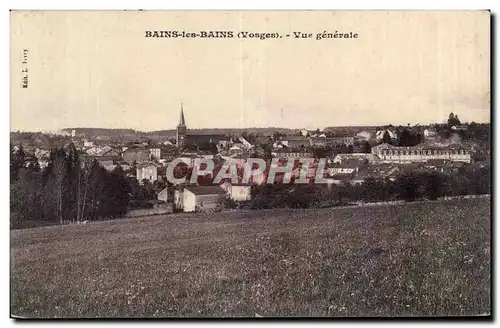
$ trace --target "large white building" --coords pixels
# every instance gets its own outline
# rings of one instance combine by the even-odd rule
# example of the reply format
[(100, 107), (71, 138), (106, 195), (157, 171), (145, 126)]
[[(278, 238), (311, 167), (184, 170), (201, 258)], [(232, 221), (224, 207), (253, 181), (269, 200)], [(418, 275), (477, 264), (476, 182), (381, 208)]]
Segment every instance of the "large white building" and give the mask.
[(371, 150), (372, 154), (377, 155), (383, 162), (398, 163), (425, 162), (429, 160), (436, 160), (436, 159), (469, 163), (471, 162), (471, 154), (466, 148), (458, 144), (444, 146), (442, 145), (422, 144), (412, 147), (399, 147), (385, 143), (374, 147)]

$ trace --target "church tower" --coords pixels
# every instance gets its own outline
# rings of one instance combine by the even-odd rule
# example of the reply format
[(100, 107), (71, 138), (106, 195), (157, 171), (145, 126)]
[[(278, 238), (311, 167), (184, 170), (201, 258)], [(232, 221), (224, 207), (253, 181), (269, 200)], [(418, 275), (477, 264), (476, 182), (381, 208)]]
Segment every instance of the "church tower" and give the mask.
[(177, 147), (181, 149), (185, 146), (185, 139), (187, 132), (187, 127), (185, 123), (185, 120), (183, 110), (183, 104), (181, 103), (180, 121), (177, 127), (177, 140), (176, 138), (177, 143)]

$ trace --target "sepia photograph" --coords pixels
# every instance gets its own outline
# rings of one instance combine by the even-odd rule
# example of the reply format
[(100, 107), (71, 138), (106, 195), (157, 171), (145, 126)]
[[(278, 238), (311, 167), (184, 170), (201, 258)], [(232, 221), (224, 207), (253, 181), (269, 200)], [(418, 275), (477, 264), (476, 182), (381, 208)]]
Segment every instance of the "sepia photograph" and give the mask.
[(249, 318), (260, 321), (269, 318), (492, 318), (491, 252), (492, 204), (491, 52), (492, 14), (489, 10), (342, 11), (322, 10), (93, 10), (11, 10), (10, 19), (10, 317), (14, 319), (94, 319)]

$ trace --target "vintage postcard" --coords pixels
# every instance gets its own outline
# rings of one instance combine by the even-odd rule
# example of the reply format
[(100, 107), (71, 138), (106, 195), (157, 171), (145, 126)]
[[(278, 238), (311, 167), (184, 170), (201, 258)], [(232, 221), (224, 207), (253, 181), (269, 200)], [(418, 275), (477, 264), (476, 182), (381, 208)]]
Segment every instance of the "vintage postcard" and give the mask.
[(490, 11), (15, 11), (11, 11), (10, 208), (11, 281), (10, 312), (13, 318), (186, 318), (352, 317), (491, 317), (491, 202), (490, 47), (491, 15)]

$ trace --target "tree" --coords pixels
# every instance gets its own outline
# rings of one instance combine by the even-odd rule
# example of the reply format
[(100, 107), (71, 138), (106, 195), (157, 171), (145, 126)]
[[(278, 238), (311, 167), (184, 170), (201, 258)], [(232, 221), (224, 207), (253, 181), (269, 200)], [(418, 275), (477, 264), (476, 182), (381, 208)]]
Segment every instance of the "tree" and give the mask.
[(326, 149), (321, 147), (315, 147), (317, 148), (313, 148), (312, 150), (314, 158), (320, 159), (321, 158), (325, 158), (327, 153)]
[(427, 198), (431, 200), (437, 200), (439, 196), (443, 196), (445, 192), (444, 187), (444, 179), (440, 173), (436, 172), (428, 172), (422, 176), (422, 180), (424, 187), (424, 193)]
[(289, 207), (294, 208), (307, 208), (311, 206), (313, 202), (318, 201), (319, 192), (318, 194), (319, 189), (318, 185), (312, 184), (305, 184), (303, 185), (297, 185), (292, 192), (287, 195), (286, 199), (286, 203)]
[(41, 170), (38, 160), (34, 157), (30, 157), (26, 162), (26, 167), (31, 171), (38, 172), (42, 171)]
[(68, 215), (72, 220), (75, 219), (78, 221), (80, 216), (80, 202), (81, 198), (80, 194), (81, 178), (81, 173), (80, 175), (81, 167), (80, 156), (73, 142), (71, 142), (68, 148), (67, 161), (67, 187), (68, 209)]
[(349, 153), (349, 150), (347, 146), (345, 145), (347, 144), (342, 143), (344, 144), (339, 145), (339, 152), (340, 154), (344, 154)]
[(371, 151), (371, 146), (369, 142), (365, 140), (365, 141), (362, 142), (361, 147), (361, 152), (364, 153), (370, 153)]
[(145, 200), (152, 200), (156, 198), (156, 195), (153, 184), (147, 179), (143, 179), (141, 182), (140, 188), (141, 190), (141, 194), (140, 199)]
[(209, 148), (210, 152), (214, 155), (218, 153), (219, 151), (216, 143), (212, 142), (209, 143)]
[(17, 180), (18, 176), (19, 170), (24, 167), (25, 161), (25, 153), (21, 143), (18, 150), (14, 150), (13, 146), (11, 144), (10, 149), (10, 170), (11, 182), (15, 180)]
[(162, 179), (158, 179), (153, 182), (153, 189), (156, 194), (157, 194), (163, 190), (164, 190), (167, 185), (165, 181)]
[(449, 115), (447, 123), (448, 127), (451, 127), (456, 125), (460, 125), (461, 123), (458, 117), (458, 115), (455, 115), (452, 111)]
[(350, 200), (352, 200), (353, 194), (352, 186), (347, 182), (343, 182), (342, 184), (332, 186), (330, 192), (330, 198), (334, 200), (338, 206), (346, 203)]
[(65, 215), (67, 194), (68, 186), (67, 182), (68, 164), (65, 152), (63, 148), (56, 148), (51, 153), (51, 164), (49, 168), (48, 181), (45, 187), (44, 194), (45, 192), (45, 202), (49, 205), (47, 215), (51, 217), (57, 218), (61, 225), (63, 223)]
[(264, 159), (270, 159), (272, 156), (272, 150), (270, 145), (266, 143), (262, 145), (263, 153), (263, 155)]
[(361, 192), (361, 196), (363, 200), (370, 201), (374, 201), (379, 200), (383, 193), (383, 182), (370, 177), (366, 179), (362, 185)]
[(115, 217), (123, 216), (127, 211), (129, 200), (130, 187), (129, 186), (126, 178), (125, 173), (119, 164), (110, 174), (110, 183), (112, 192), (107, 196), (111, 201), (113, 208), (112, 216)]
[(95, 201), (97, 190), (97, 186), (98, 182), (96, 178), (97, 171), (100, 165), (94, 158), (91, 162), (86, 162), (85, 169), (80, 172), (80, 176), (79, 181), (80, 186), (79, 188), (81, 192), (81, 201), (78, 201), (82, 208), (78, 210), (77, 222), (82, 221), (83, 218), (90, 218), (93, 212), (95, 214)]
[(407, 129), (402, 129), (398, 134), (398, 142), (399, 146), (410, 146), (412, 142), (411, 138), (412, 138), (411, 134), (410, 133)]
[(382, 139), (382, 143), (392, 144), (391, 139), (391, 137), (388, 131), (386, 130), (383, 135)]
[(220, 209), (225, 208), (230, 209), (234, 209), (238, 207), (238, 204), (231, 198), (228, 195), (224, 194), (223, 194), (218, 196), (216, 202), (218, 206), (216, 206)]
[(396, 179), (397, 190), (400, 198), (407, 201), (411, 201), (415, 200), (418, 196), (418, 189), (420, 185), (419, 178), (415, 172), (403, 174)]
[[(283, 138), (284, 134), (277, 131), (273, 133), (272, 136), (272, 137), (274, 141), (279, 140), (282, 136)], [(300, 131), (299, 132), (300, 134)]]

